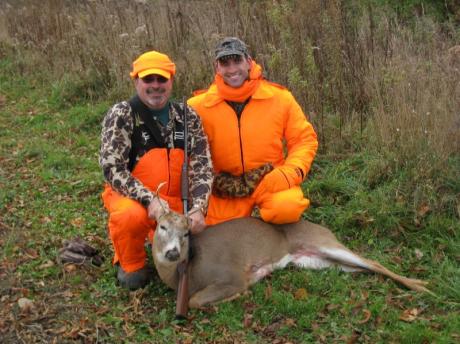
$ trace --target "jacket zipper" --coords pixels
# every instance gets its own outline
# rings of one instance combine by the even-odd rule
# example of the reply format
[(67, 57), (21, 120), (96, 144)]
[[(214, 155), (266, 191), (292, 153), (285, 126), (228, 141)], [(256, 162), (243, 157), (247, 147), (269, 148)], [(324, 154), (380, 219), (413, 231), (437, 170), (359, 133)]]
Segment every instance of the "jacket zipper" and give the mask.
[(170, 189), (170, 149), (168, 148), (166, 148), (167, 158), (167, 168), (166, 168), (168, 176), (166, 177), (168, 178), (167, 183), (167, 191), (166, 195), (170, 196), (169, 195)]
[[(238, 125), (239, 136), (240, 148), (240, 153), (242, 168), (242, 175), (243, 177), (245, 172), (244, 159), (242, 143), (241, 126), (240, 119), (241, 121), (242, 112), (239, 116), (237, 113)], [(245, 183), (245, 178), (243, 178), (243, 182)]]

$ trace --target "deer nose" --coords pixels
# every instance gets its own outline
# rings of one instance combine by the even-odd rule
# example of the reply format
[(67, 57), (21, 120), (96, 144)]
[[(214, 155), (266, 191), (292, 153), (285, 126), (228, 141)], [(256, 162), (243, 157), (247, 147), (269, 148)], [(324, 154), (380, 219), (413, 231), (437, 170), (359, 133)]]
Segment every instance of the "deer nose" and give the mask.
[(168, 260), (171, 261), (176, 261), (179, 257), (180, 255), (178, 250), (176, 246), (175, 248), (172, 249), (167, 251), (165, 255)]

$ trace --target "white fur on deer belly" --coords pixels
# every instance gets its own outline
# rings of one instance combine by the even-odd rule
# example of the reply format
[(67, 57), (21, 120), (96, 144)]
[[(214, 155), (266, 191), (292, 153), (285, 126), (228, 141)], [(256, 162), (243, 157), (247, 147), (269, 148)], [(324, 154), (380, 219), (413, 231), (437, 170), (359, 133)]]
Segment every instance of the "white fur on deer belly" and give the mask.
[(286, 267), (291, 261), (292, 263), (292, 255), (288, 254), (285, 256), (277, 262), (263, 265), (259, 266), (260, 265), (252, 265), (250, 269), (250, 284), (255, 283), (277, 269), (282, 269)]
[(353, 268), (353, 264), (354, 266), (362, 268), (369, 269), (369, 265), (364, 262), (361, 258), (354, 254), (348, 251), (342, 249), (330, 248), (320, 248), (320, 252), (324, 255), (326, 255), (330, 258), (336, 260), (340, 264), (345, 264), (348, 266), (342, 266), (343, 271), (357, 271)]
[(308, 253), (299, 253), (294, 255), (294, 258), (292, 262), (297, 266), (302, 268), (317, 269), (321, 269), (331, 267), (332, 263), (326, 259), (322, 258), (319, 256), (314, 254)]

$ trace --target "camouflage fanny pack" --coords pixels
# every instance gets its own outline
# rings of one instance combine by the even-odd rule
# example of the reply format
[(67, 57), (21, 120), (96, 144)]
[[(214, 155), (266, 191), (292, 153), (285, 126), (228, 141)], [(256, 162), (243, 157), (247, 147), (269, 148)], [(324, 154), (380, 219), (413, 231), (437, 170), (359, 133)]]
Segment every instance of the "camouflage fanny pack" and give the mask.
[(222, 172), (215, 176), (213, 187), (213, 195), (223, 198), (241, 198), (250, 196), (266, 174), (273, 170), (273, 167), (269, 162), (255, 169), (253, 169), (239, 176), (235, 176), (226, 172)]

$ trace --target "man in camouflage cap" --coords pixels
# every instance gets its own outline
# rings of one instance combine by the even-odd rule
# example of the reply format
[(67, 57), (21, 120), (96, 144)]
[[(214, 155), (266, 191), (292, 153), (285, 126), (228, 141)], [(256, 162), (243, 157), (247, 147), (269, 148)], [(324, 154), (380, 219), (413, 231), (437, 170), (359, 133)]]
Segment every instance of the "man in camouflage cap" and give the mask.
[[(257, 206), (264, 221), (275, 223), (286, 223), (298, 221), (302, 213), (309, 205), (309, 200), (304, 197), (300, 185), (307, 175), (317, 150), (318, 143), (315, 131), (291, 93), (283, 87), (264, 79), (261, 66), (252, 59), (244, 42), (237, 37), (228, 37), (219, 42), (215, 50), (215, 80), (206, 91), (196, 94), (188, 102), (201, 117), (205, 131), (209, 139), (215, 174), (215, 180), (206, 219), (208, 225), (240, 217), (250, 216), (254, 207)], [(284, 154), (283, 142), (286, 142), (287, 154)]]

